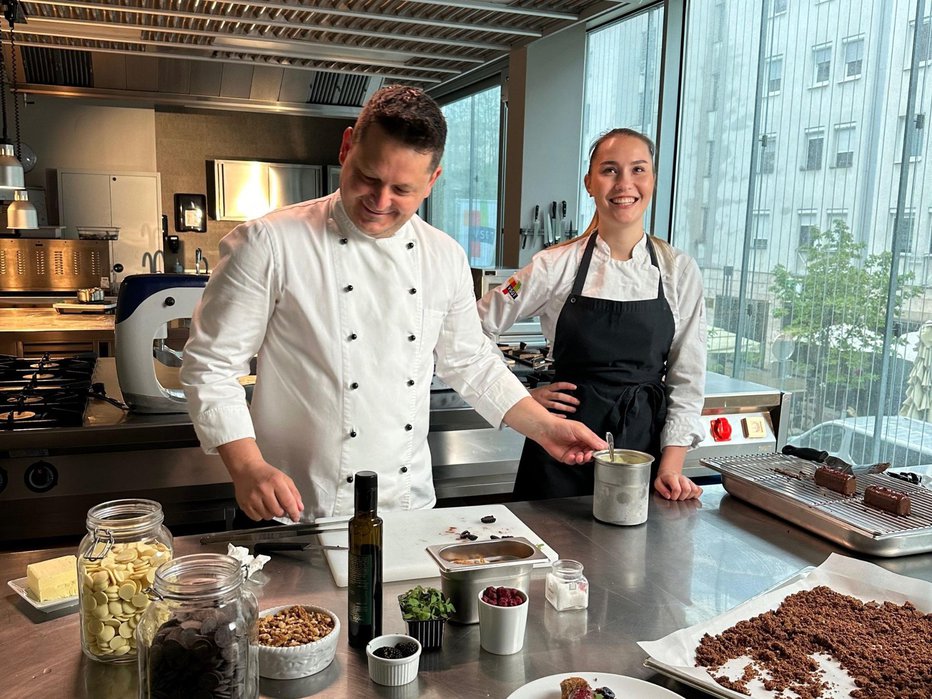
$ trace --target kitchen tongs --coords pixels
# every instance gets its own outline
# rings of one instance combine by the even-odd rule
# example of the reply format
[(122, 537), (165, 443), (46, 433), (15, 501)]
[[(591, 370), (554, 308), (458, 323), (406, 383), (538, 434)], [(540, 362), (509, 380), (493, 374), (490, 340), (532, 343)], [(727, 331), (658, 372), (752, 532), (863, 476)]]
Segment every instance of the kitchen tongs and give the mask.
[(248, 545), (273, 542), (320, 534), (324, 532), (346, 530), (348, 526), (348, 519), (319, 523), (302, 523), (226, 531), (206, 535), (200, 538), (201, 544), (218, 543), (230, 543)]

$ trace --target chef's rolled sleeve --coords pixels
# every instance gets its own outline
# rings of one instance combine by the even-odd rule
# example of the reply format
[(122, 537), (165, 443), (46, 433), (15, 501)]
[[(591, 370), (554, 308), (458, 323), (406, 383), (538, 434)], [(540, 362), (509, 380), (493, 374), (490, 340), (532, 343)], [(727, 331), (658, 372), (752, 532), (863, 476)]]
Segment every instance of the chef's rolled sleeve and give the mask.
[(239, 377), (248, 374), (250, 361), (261, 345), (274, 305), (276, 291), (274, 253), (272, 243), (259, 222), (251, 222), (240, 226), (222, 240), (220, 245), (221, 259), (212, 274), (192, 319), (191, 334), (184, 350), (184, 358), (180, 376), (197, 436), (207, 453), (216, 453), (217, 446), (241, 439), (255, 437), (255, 430)]
[(703, 408), (706, 367), (706, 322), (701, 275), (696, 262), (685, 254), (676, 257), (673, 272), (676, 282), (670, 286), (675, 290), (676, 297), (673, 301), (676, 315), (676, 329), (668, 357), (668, 368), (665, 382), (668, 400), (667, 418), (661, 434), (661, 447), (672, 446), (696, 447), (703, 437), (699, 417)]

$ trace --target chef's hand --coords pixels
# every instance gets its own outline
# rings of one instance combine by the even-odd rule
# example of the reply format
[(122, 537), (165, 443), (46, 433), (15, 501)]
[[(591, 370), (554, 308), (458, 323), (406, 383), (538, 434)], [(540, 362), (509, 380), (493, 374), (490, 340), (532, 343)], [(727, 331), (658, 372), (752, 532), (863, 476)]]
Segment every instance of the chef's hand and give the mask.
[[(532, 397), (541, 405), (545, 408), (562, 411), (568, 413), (575, 413), (580, 401), (572, 395), (562, 391), (571, 391), (576, 389), (577, 385), (567, 382), (555, 382), (534, 389), (529, 391)], [(565, 415), (557, 414), (557, 417), (565, 417)]]
[(504, 422), (521, 433), (539, 443), (552, 457), (566, 464), (581, 464), (591, 460), (593, 451), (607, 448), (607, 443), (598, 437), (582, 423), (574, 420), (567, 420), (550, 413), (531, 397), (527, 395), (505, 413)]
[(299, 521), (301, 513), (304, 508), (300, 495), (292, 479), (263, 459), (254, 439), (241, 439), (219, 446), (218, 451), (229, 471), (234, 484), (236, 500), (243, 511), (253, 520), (270, 519), (287, 515), (295, 522)]

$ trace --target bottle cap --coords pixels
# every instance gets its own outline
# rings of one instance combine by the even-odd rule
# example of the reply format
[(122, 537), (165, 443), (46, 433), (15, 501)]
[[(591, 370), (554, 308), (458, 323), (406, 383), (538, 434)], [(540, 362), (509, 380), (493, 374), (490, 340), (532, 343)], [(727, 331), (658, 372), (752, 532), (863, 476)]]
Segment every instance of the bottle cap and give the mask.
[(356, 511), (375, 511), (377, 508), (378, 496), (378, 478), (377, 473), (370, 471), (361, 471), (356, 473), (354, 477), (355, 489), (355, 507)]

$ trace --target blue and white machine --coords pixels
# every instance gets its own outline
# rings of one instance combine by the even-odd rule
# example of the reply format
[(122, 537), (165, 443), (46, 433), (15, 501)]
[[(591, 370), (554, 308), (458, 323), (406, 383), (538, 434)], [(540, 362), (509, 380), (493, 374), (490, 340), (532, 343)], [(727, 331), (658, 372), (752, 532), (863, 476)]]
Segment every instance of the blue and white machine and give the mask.
[(156, 360), (167, 366), (179, 367), (181, 355), (164, 346), (165, 326), (169, 321), (190, 318), (200, 300), (209, 277), (205, 275), (173, 274), (143, 274), (127, 276), (122, 282), (117, 299), (115, 326), (116, 364), (119, 383), (125, 401), (133, 411), (143, 413), (187, 413), (187, 404), (181, 389), (162, 386), (156, 372)]

